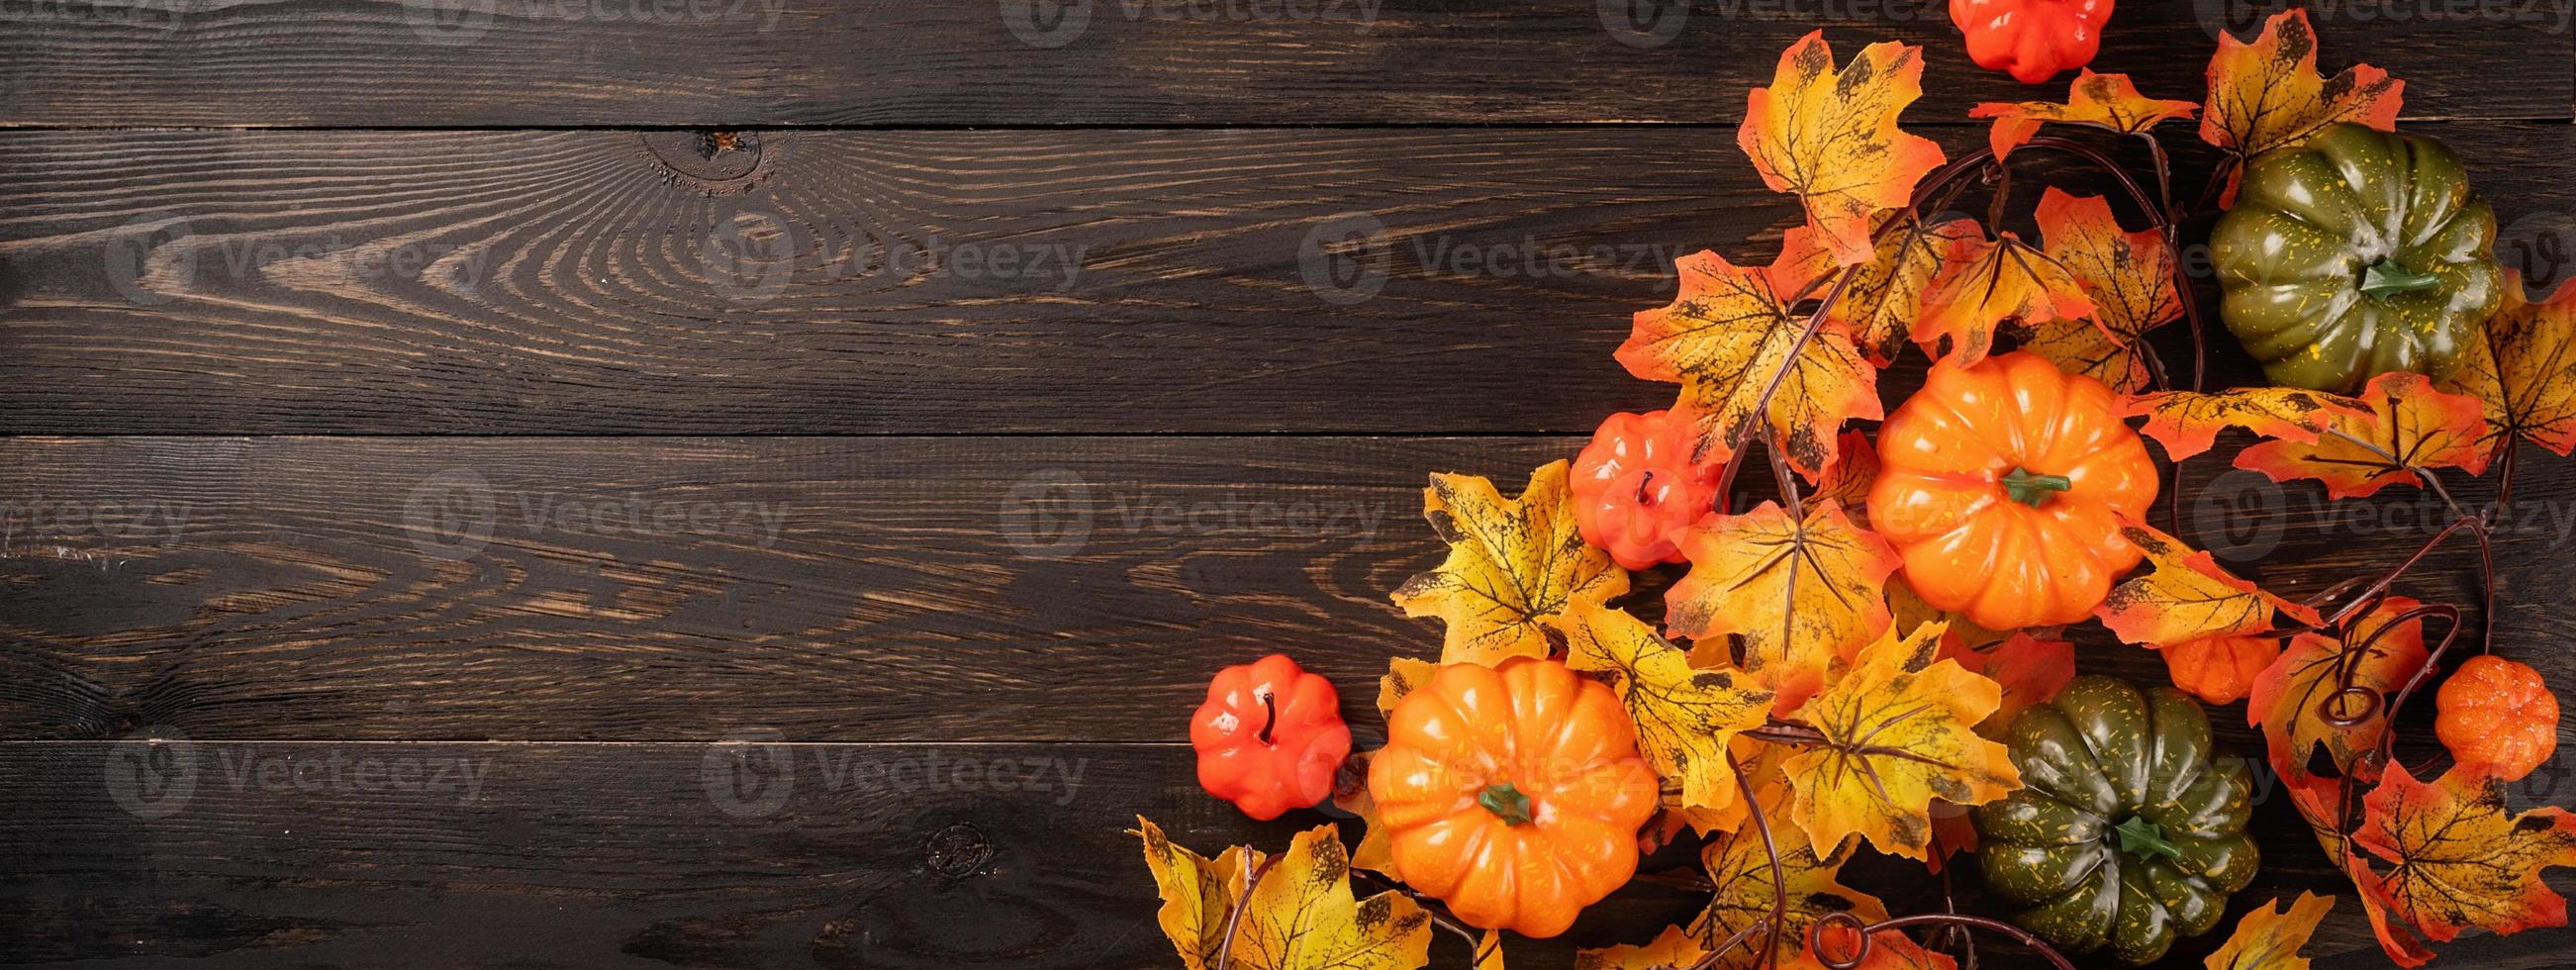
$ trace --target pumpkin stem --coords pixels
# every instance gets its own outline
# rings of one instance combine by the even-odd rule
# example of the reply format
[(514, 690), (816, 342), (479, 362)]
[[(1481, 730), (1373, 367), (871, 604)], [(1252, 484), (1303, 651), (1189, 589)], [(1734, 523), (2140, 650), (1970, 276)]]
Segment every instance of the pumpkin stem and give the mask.
[(1637, 491), (1637, 503), (1642, 506), (1653, 504), (1650, 490), (1655, 474), (1651, 469), (1645, 471), (1641, 477)]
[(1265, 711), (1265, 721), (1256, 736), (1259, 743), (1271, 746), (1276, 719), (1276, 704), (1273, 694), (1264, 693), (1260, 695)]
[(1530, 799), (1507, 782), (1488, 787), (1476, 798), (1479, 805), (1499, 817), (1509, 826), (1518, 826), (1531, 822), (1532, 805)]
[(2384, 298), (2394, 294), (2424, 290), (2438, 285), (2442, 278), (2436, 274), (2413, 272), (2392, 260), (2383, 259), (2365, 269), (2359, 289), (2364, 295), (2374, 298)]
[(2169, 860), (2182, 858), (2181, 850), (2166, 840), (2160, 826), (2142, 816), (2132, 816), (2115, 827), (2120, 850), (2133, 855), (2157, 855)]
[(2058, 475), (2038, 475), (2017, 467), (2001, 479), (2010, 500), (2028, 505), (2035, 508), (2042, 506), (2052, 493), (2066, 491), (2072, 487), (2069, 477)]

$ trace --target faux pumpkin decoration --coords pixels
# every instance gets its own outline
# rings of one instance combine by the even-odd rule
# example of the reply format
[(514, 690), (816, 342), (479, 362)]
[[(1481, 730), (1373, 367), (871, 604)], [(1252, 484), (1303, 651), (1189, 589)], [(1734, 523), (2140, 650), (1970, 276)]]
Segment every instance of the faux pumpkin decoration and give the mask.
[(2250, 164), (2235, 204), (2212, 231), (2213, 264), (2222, 285), (2223, 321), (2276, 384), (2352, 394), (2378, 373), (2402, 369), (2444, 378), (2459, 366), (2502, 297), (2501, 270), (2490, 249), (2497, 229), (2492, 210), (2470, 186), (2460, 159), (2438, 141), (2337, 122), (2301, 145), (2269, 152)]
[(1589, 444), (1580, 452), (1570, 472), (1577, 524), (1584, 541), (1606, 550), (1624, 569), (1643, 570), (1661, 563), (1684, 561), (1671, 536), (1713, 510), (1723, 464), (1696, 465), (1691, 461), (1696, 423), (1685, 413), (1657, 411), (1643, 414), (1619, 413), (1604, 421)]
[(2524, 664), (2484, 654), (2465, 662), (2441, 687), (2436, 697), (2435, 733), (2459, 763), (2486, 765), (2505, 781), (2520, 780), (2552, 757), (2556, 746), (2560, 704), (2536, 671)]
[(1887, 418), (1878, 435), (1882, 465), (1867, 502), (1872, 524), (1900, 552), (1908, 585), (1930, 606), (1962, 613), (1977, 626), (2000, 630), (2070, 623), (2085, 619), (2103, 601), (2115, 577), (2137, 564), (2142, 554), (2119, 533), (2120, 517), (2142, 515), (2159, 492), (2159, 475), (2140, 438), (2119, 417), (2117, 395), (2096, 379), (2064, 372), (2038, 355), (2020, 352), (1989, 357), (1972, 366), (1935, 365), (1922, 388)]
[(2244, 832), (2250, 815), (2251, 778), (2241, 761), (2212, 762), (2209, 720), (2196, 702), (2169, 687), (2144, 692), (2113, 677), (2080, 676), (2049, 702), (2026, 709), (2007, 727), (2006, 742), (2026, 787), (1975, 809), (1979, 861), (1988, 887), (2023, 908), (2013, 920), (2071, 953), (2108, 947), (2112, 955), (2131, 966), (2155, 961), (2179, 938), (2199, 935), (2218, 925), (2230, 894), (2246, 885), (2260, 864), (2255, 842)]
[(2060, 72), (2088, 65), (2098, 53), (2102, 27), (2113, 14), (2114, 0), (1950, 0), (1949, 16), (1963, 33), (1971, 59), (1981, 67), (2006, 72), (2024, 84), (2041, 84)]
[(1211, 795), (1235, 803), (1246, 815), (1258, 820), (1272, 820), (1288, 810), (1313, 806), (1332, 794), (1334, 773), (1350, 753), (1351, 735), (1340, 715), (1338, 693), (1324, 677), (1305, 672), (1287, 656), (1274, 654), (1250, 664), (1224, 668), (1212, 680), (1205, 700), (1193, 715), (1191, 733), (1200, 783)]
[(1514, 930), (1535, 938), (1563, 933), (1581, 910), (1627, 882), (1635, 874), (1638, 830), (1657, 809), (1660, 783), (1636, 750), (1634, 730), (1619, 699), (1601, 682), (1579, 676), (1559, 662), (1523, 657), (1490, 668), (1472, 663), (1448, 664), (1406, 696), (1388, 716), (1388, 742), (1371, 761), (1367, 783), (1390, 841), (1394, 869), (1407, 885), (1446, 901), (1455, 916), (1476, 927)]
[(2256, 678), (2279, 658), (2284, 649), (2281, 636), (2247, 635), (2205, 637), (2159, 648), (2173, 684), (2209, 704), (2230, 704), (2247, 696)]

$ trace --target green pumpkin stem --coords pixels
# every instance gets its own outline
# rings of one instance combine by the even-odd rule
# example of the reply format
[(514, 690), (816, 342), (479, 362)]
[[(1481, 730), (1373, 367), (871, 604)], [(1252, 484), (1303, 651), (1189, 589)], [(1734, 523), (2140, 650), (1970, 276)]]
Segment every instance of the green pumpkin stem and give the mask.
[(2133, 855), (2157, 855), (2169, 860), (2182, 858), (2182, 851), (2166, 839), (2159, 825), (2141, 816), (2132, 816), (2115, 827), (2120, 850)]
[(2438, 274), (2413, 272), (2392, 260), (2382, 259), (2365, 270), (2359, 290), (2364, 294), (2376, 299), (2399, 293), (2419, 291), (2439, 285), (2442, 279)]
[(2038, 475), (2017, 467), (2001, 479), (2010, 500), (2028, 505), (2035, 508), (2042, 506), (2052, 493), (2066, 491), (2072, 487), (2069, 477), (2057, 475)]
[(1509, 826), (1517, 826), (1527, 824), (1532, 821), (1532, 801), (1508, 782), (1487, 787), (1476, 799), (1479, 805), (1499, 817)]

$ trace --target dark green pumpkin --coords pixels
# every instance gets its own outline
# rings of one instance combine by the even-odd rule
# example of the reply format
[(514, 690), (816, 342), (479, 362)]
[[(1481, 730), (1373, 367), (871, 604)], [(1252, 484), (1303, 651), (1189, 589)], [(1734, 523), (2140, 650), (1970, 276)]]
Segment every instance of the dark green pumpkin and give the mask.
[(2070, 954), (2104, 948), (2131, 965), (2155, 961), (2179, 938), (2203, 934), (2218, 925), (2230, 894), (2244, 887), (2260, 865), (2256, 845), (2244, 831), (2250, 812), (2250, 777), (2242, 761), (2212, 762), (2209, 721), (2198, 703), (2168, 687), (2145, 692), (2112, 677), (2076, 677), (2052, 702), (2027, 708), (2008, 726), (2006, 741), (2025, 788), (1975, 809), (1981, 870), (1990, 889), (2021, 908), (2012, 919)]
[(2233, 208), (2220, 219), (2212, 235), (2213, 265), (2222, 287), (2223, 321), (2276, 384), (2343, 393), (2354, 393), (2376, 374), (2397, 369), (2447, 377), (2476, 340), (2501, 297), (2501, 272), (2491, 248), (2496, 229), (2492, 209), (2472, 190), (2460, 159), (2439, 142), (2340, 122), (2322, 130), (2304, 145), (2267, 152), (2249, 166)]

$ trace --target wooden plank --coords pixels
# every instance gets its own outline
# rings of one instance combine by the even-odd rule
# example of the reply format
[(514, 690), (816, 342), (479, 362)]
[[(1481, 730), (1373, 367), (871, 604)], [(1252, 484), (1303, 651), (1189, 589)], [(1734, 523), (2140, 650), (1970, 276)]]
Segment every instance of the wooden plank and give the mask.
[[(0, 445), (0, 589), (0, 737), (96, 740), (167, 724), (200, 739), (702, 740), (740, 729), (771, 729), (794, 741), (1178, 741), (1213, 669), (1281, 650), (1334, 679), (1360, 711), (1390, 657), (1436, 654), (1439, 627), (1399, 616), (1386, 594), (1441, 553), (1419, 513), (1421, 481), (1433, 469), (1487, 474), (1515, 489), (1529, 468), (1578, 450), (1573, 438), (874, 438), (868, 439), (10, 439)], [(2391, 566), (2443, 520), (2407, 490), (2345, 504), (2198, 463), (2182, 535), (2281, 593), (2299, 597)], [(2576, 678), (2567, 602), (2576, 577), (2559, 568), (2576, 526), (2576, 480), (2553, 455), (2527, 453), (2513, 531), (2499, 540), (2498, 650), (2560, 679)], [(2428, 599), (2473, 603), (2474, 557), (2463, 547), (2437, 555), (2400, 589)], [(2086, 669), (2161, 679), (2162, 662), (2087, 625), (2079, 633)], [(2465, 502), (2489, 495), (2480, 482), (2457, 489)]]
[[(1584, 432), (1605, 412), (1667, 403), (1670, 389), (1630, 379), (1610, 358), (1634, 311), (1669, 300), (1671, 259), (1708, 246), (1750, 262), (1768, 259), (1798, 209), (1762, 187), (1729, 137), (1703, 129), (1590, 128), (1573, 130), (1094, 131), (766, 133), (714, 154), (699, 136), (674, 132), (0, 132), (0, 425), (20, 433), (401, 433)], [(2469, 155), (2505, 226), (2503, 252), (2542, 279), (2564, 277), (2576, 244), (2576, 182), (2564, 177), (2576, 126), (2468, 122), (2423, 125)], [(2195, 190), (2213, 155), (2187, 151), (2181, 186)], [(1944, 129), (1953, 150), (1983, 143), (1979, 131)]]
[[(722, 744), (213, 743), (0, 743), (0, 806), (13, 846), (0, 872), (0, 962), (16, 965), (263, 967), (282, 965), (1008, 967), (1012, 968), (1166, 967), (1174, 960), (1154, 921), (1154, 889), (1129, 830), (1143, 813), (1179, 842), (1209, 852), (1238, 841), (1275, 848), (1320, 813), (1254, 824), (1197, 790), (1187, 747), (1093, 745), (785, 745), (749, 737)], [(1506, 943), (1515, 966), (1565, 966), (1575, 946), (1641, 941), (1696, 909), (1691, 894), (1639, 884), (1590, 909), (1566, 937)], [(2338, 884), (2281, 799), (2262, 810), (2267, 866), (2237, 907)], [(1935, 907), (1934, 890), (1909, 861), (1863, 860), (1845, 878), (1905, 913)], [(2556, 933), (2467, 940), (2449, 953), (2461, 966), (2555, 966)], [(2357, 906), (2339, 905), (2308, 953), (2328, 965), (2379, 959)], [(2165, 966), (2194, 967), (2218, 937), (2183, 943)], [(1437, 940), (1434, 966), (1465, 966), (1462, 942)], [(1686, 848), (1649, 859), (1649, 869), (1689, 864)], [(2034, 965), (1990, 950), (1989, 966)]]
[[(1977, 101), (2020, 100), (2033, 90), (1973, 67), (1938, 0), (1726, 0), (1572, 3), (1525, 0), (1011, 0), (957, 3), (866, 3), (859, 0), (129, 0), (107, 3), (18, 3), (0, 40), (0, 124), (74, 126), (407, 126), (1285, 124), (1653, 121), (1728, 124), (1740, 118), (1745, 88), (1768, 82), (1780, 50), (1818, 26), (1844, 51), (1884, 38), (1926, 45), (1932, 73), (1926, 116), (1955, 117)], [(2501, 4), (2331, 4), (2314, 11), (2329, 69), (2366, 59), (2407, 80), (2410, 111), (2425, 117), (2567, 118), (2572, 98), (2567, 0)], [(2139, 73), (2159, 96), (2200, 98), (2200, 71), (2221, 28), (2248, 34), (2278, 2), (2131, 0), (2112, 19), (2096, 69)]]

